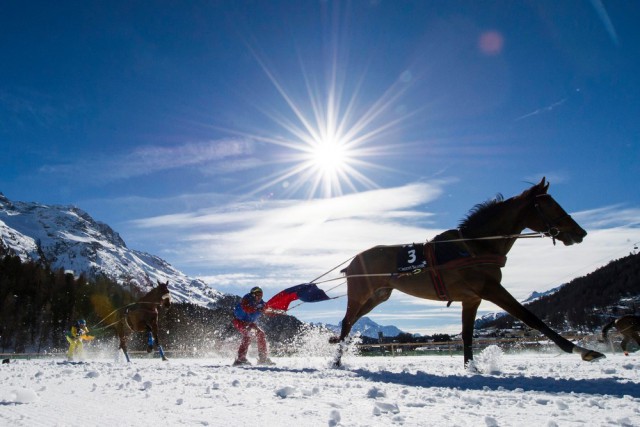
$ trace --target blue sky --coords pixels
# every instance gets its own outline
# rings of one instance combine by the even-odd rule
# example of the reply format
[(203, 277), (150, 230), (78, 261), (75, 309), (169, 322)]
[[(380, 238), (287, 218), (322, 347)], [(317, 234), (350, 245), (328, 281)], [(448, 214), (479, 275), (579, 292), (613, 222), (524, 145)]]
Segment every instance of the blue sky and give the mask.
[[(263, 285), (267, 297), (284, 288), (316, 278), (373, 245), (420, 242), (458, 224), (470, 208), (500, 193), (509, 198), (546, 175), (551, 193), (590, 233), (580, 246), (553, 246), (549, 239), (520, 240), (510, 254), (502, 282), (518, 299), (559, 285), (631, 252), (640, 238), (639, 144), (640, 134), (640, 6), (637, 2), (553, 1), (476, 2), (472, 1), (306, 1), (132, 2), (2, 2), (0, 18), (0, 192), (13, 200), (77, 206), (116, 229), (131, 248), (158, 255), (189, 275), (200, 277), (221, 291), (242, 294), (253, 285)], [(378, 322), (421, 333), (459, 331), (459, 307), (397, 295), (370, 314)], [(291, 312), (303, 320), (336, 323), (343, 317), (346, 297), (331, 302), (302, 305)], [(322, 285), (335, 297), (347, 291), (337, 280)], [(490, 304), (482, 303), (480, 313), (496, 309)]]

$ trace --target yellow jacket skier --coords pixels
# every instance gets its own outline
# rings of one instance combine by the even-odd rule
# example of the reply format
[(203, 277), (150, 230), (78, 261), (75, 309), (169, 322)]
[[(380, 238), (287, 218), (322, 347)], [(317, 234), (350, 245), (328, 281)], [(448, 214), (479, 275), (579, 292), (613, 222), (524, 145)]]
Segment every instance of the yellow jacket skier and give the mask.
[(89, 331), (87, 327), (85, 319), (80, 319), (74, 324), (66, 334), (66, 338), (69, 343), (69, 349), (67, 355), (67, 359), (71, 362), (74, 358), (74, 356), (82, 357), (84, 356), (83, 349), (83, 341), (89, 341), (94, 339), (94, 336), (87, 335)]

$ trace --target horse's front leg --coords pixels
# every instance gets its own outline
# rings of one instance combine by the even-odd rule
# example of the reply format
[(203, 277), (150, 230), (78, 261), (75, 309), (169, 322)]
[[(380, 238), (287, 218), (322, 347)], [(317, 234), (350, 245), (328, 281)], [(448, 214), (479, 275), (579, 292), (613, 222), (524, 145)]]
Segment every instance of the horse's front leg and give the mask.
[(462, 337), (463, 343), (464, 363), (466, 367), (473, 358), (473, 352), (472, 348), (474, 327), (475, 320), (478, 308), (482, 300), (478, 298), (476, 299), (462, 301)]
[(152, 329), (153, 339), (155, 343), (157, 349), (163, 361), (167, 361), (168, 360), (165, 355), (162, 347), (159, 341), (158, 336), (158, 329), (157, 322), (152, 325)]
[(579, 353), (584, 361), (591, 361), (605, 356), (602, 353), (584, 348), (574, 344), (554, 331), (541, 320), (517, 301), (503, 286), (498, 283), (493, 283), (484, 287), (480, 296), (485, 299), (497, 305), (514, 317), (520, 320), (530, 327), (539, 331), (550, 339), (564, 351), (570, 353)]

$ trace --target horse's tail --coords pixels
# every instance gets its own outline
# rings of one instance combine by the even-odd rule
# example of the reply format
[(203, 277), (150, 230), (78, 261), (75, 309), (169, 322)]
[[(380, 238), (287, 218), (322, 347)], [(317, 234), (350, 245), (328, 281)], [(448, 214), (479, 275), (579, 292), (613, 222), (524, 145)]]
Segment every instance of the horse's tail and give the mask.
[(607, 338), (607, 334), (609, 330), (610, 329), (614, 326), (617, 319), (615, 319), (605, 325), (602, 330), (602, 336), (605, 341)]

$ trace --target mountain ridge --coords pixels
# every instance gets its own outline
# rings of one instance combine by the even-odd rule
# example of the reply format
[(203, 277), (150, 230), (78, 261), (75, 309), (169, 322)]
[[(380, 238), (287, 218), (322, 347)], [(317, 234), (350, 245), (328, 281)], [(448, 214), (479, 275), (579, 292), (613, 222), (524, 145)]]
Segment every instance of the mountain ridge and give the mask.
[(189, 302), (204, 306), (213, 306), (223, 293), (213, 289), (200, 279), (191, 278), (178, 270), (166, 261), (154, 255), (128, 248), (121, 236), (108, 225), (93, 219), (88, 213), (74, 206), (51, 205), (29, 202), (13, 202), (0, 192), (0, 249), (17, 256), (23, 261), (33, 261), (48, 265), (52, 269), (62, 269), (73, 272), (76, 276), (83, 274), (91, 278), (103, 274), (122, 285), (132, 286), (142, 291), (148, 290), (158, 281), (169, 281), (169, 286), (176, 302)]
[[(371, 317), (363, 316), (355, 323), (351, 329), (351, 333), (359, 333), (370, 338), (378, 338), (380, 332), (386, 337), (394, 337), (404, 332), (393, 325), (381, 325), (372, 320)], [(321, 324), (325, 327), (338, 334), (340, 334), (342, 322), (337, 325), (327, 324)]]
[[(572, 279), (571, 281), (542, 294), (530, 301), (524, 303), (525, 307), (547, 323), (550, 327), (562, 330), (596, 330), (611, 319), (624, 314), (636, 314), (640, 305), (640, 291), (637, 285), (640, 280), (640, 254), (632, 251), (629, 255), (611, 261), (607, 264), (583, 276)], [(519, 322), (505, 312), (489, 314), (475, 321), (476, 329), (489, 328), (508, 329)]]

